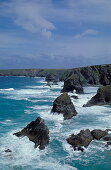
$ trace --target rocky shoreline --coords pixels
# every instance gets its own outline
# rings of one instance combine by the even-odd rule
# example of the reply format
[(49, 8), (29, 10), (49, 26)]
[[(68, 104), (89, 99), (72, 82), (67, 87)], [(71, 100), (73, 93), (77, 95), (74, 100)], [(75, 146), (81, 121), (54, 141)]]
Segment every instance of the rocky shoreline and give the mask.
[[(111, 65), (103, 65), (99, 66), (93, 66), (75, 69), (67, 70), (62, 70), (60, 75), (59, 76), (59, 71), (53, 74), (48, 72), (42, 75), (43, 71), (38, 70), (38, 72), (35, 71), (35, 76), (37, 76), (41, 74), (42, 76), (46, 76), (46, 79), (47, 83), (52, 82), (56, 84), (58, 82), (62, 80), (64, 80), (64, 85), (62, 90), (61, 91), (62, 94), (58, 97), (57, 97), (53, 103), (53, 106), (51, 111), (55, 114), (62, 114), (64, 118), (64, 120), (69, 119), (70, 119), (78, 114), (73, 103), (72, 102), (70, 97), (67, 92), (72, 92), (73, 94), (74, 90), (76, 94), (84, 94), (84, 91), (83, 86), (86, 85), (103, 85), (98, 90), (96, 95), (91, 98), (87, 103), (83, 105), (83, 107), (87, 107), (95, 105), (107, 105), (107, 104), (111, 105)], [(17, 136), (17, 137), (26, 136), (33, 142), (35, 143), (35, 148), (39, 146), (39, 149), (45, 149), (45, 148), (49, 143), (49, 130), (47, 126), (45, 124), (43, 119), (39, 117), (34, 121), (33, 121), (29, 124), (23, 129), (19, 132), (13, 134)], [(91, 131), (88, 129), (84, 130), (84, 129), (77, 134), (73, 134), (66, 139), (66, 140), (74, 149), (75, 150), (84, 151), (83, 147), (87, 147), (91, 142), (93, 140), (98, 140), (102, 139), (107, 142), (106, 146), (110, 145), (111, 143), (111, 137), (108, 137), (108, 130), (95, 129)], [(71, 97), (73, 97), (78, 100), (78, 96), (74, 95)], [(27, 76), (31, 76), (31, 78), (33, 74), (27, 74)], [(1, 71), (0, 74), (1, 76)]]
[(66, 69), (14, 69), (4, 70), (0, 70), (0, 76), (19, 76), (36, 77), (46, 77), (46, 81), (63, 81), (67, 79), (68, 77), (72, 75), (72, 73), (73, 73), (76, 79), (80, 85), (85, 85), (89, 84), (94, 85), (98, 85), (102, 84), (103, 85), (107, 85), (111, 83), (111, 64), (107, 64), (103, 65), (99, 65), (83, 67), (78, 68)]

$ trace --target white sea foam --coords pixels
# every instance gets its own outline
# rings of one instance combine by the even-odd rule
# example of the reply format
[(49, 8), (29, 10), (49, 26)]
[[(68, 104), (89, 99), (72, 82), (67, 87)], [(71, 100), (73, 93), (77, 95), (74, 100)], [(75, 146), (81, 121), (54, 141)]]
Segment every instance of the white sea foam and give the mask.
[(7, 89), (0, 89), (0, 92), (9, 91), (13, 91), (15, 89), (13, 88), (9, 88)]
[[(2, 147), (0, 147), (0, 155), (1, 159), (0, 160), (0, 164), (4, 165), (5, 166), (7, 165), (13, 169), (13, 167), (19, 166), (25, 169), (25, 167), (29, 166), (30, 167), (31, 165), (31, 169), (37, 169), (35, 168), (46, 170), (57, 170), (55, 169), (62, 170), (60, 169), (69, 170), (75, 170), (77, 169), (67, 164), (62, 165), (62, 164), (55, 159), (50, 157), (49, 155), (44, 158), (44, 156), (51, 152), (49, 147), (46, 147), (46, 149), (42, 151), (41, 151), (37, 148), (38, 149), (34, 149), (34, 143), (30, 141), (29, 141), (27, 137), (19, 138), (13, 135), (14, 131), (12, 132), (7, 134), (7, 136), (4, 136), (2, 140)], [(9, 149), (13, 152), (8, 153), (4, 152), (7, 149)]]
[[(50, 147), (52, 140), (56, 139), (60, 142), (62, 142), (62, 149), (69, 154), (63, 158), (65, 163), (66, 160), (82, 161), (84, 165), (93, 160), (95, 155), (98, 155), (98, 152), (103, 153), (106, 148), (104, 147), (105, 143), (98, 141), (93, 141), (85, 151), (84, 154), (78, 151), (74, 152), (71, 146), (66, 142), (66, 138), (73, 133), (76, 134), (82, 129), (88, 129), (92, 130), (97, 128), (102, 129), (110, 128), (111, 117), (110, 111), (111, 113), (111, 107), (103, 106), (82, 107), (92, 96), (96, 94), (98, 87), (84, 87), (85, 94), (78, 95), (78, 100), (71, 98), (71, 99), (74, 104), (78, 114), (77, 116), (69, 120), (64, 120), (62, 114), (54, 114), (50, 112), (52, 107), (44, 102), (47, 102), (53, 102), (56, 97), (60, 95), (61, 84), (58, 87), (54, 86), (50, 87), (36, 86), (29, 86), (24, 89), (16, 89), (13, 91), (4, 91), (7, 95), (7, 97), (19, 100), (24, 99), (32, 102), (33, 106), (28, 106), (24, 111), (24, 113), (29, 114), (36, 114), (41, 116), (48, 124), (50, 135), (51, 140), (49, 144), (44, 151), (39, 151), (38, 149), (34, 149), (34, 144), (27, 139), (26, 137), (22, 138), (18, 138), (12, 135), (12, 132), (8, 134), (1, 139), (1, 146), (0, 151), (2, 158), (0, 161), (2, 163), (17, 166), (22, 166), (22, 168), (29, 165), (29, 168), (31, 165), (31, 169), (36, 169), (37, 166), (40, 169), (50, 170), (75, 169), (67, 164), (62, 165), (59, 160), (49, 157), (50, 153), (53, 153), (53, 148)], [(4, 150), (8, 148), (14, 151), (11, 153), (4, 153)], [(40, 106), (38, 102), (43, 102), (46, 104)], [(10, 121), (5, 121), (5, 123), (10, 123)], [(72, 95), (76, 93), (68, 93)]]

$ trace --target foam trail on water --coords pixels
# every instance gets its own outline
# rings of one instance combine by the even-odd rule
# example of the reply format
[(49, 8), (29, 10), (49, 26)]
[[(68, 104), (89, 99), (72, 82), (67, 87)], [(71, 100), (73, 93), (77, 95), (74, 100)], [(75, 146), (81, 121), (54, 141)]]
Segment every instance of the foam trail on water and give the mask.
[(7, 89), (0, 89), (1, 92), (9, 91), (13, 91), (15, 89), (13, 88), (9, 88)]

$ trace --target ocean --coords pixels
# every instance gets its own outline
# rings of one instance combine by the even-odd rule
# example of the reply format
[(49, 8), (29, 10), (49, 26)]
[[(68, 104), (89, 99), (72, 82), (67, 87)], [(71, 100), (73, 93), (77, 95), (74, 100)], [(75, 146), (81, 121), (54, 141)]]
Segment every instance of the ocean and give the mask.
[[(73, 151), (72, 147), (66, 142), (66, 138), (73, 133), (75, 134), (84, 129), (88, 129), (92, 130), (97, 128), (102, 129), (111, 128), (111, 106), (102, 106), (82, 107), (92, 96), (96, 94), (98, 87), (84, 87), (85, 94), (78, 95), (79, 99), (72, 99), (73, 102), (78, 113), (78, 115), (69, 120), (63, 120), (63, 115), (52, 114), (51, 111), (52, 105), (55, 98), (60, 95), (60, 91), (64, 83), (60, 81), (58, 85), (54, 85), (50, 87), (46, 86), (45, 78), (18, 77), (0, 77), (0, 170), (111, 170), (111, 147), (106, 148), (105, 145), (106, 143), (102, 141), (92, 141), (88, 147), (84, 152), (77, 151)], [(49, 128), (50, 134), (50, 143), (44, 150), (34, 149), (34, 142), (29, 141), (27, 137), (19, 138), (13, 135), (13, 133), (18, 131), (25, 127), (29, 123), (37, 118), (38, 116), (42, 117)], [(13, 152), (7, 153), (3, 151), (10, 148)], [(73, 93), (68, 93), (71, 95)]]

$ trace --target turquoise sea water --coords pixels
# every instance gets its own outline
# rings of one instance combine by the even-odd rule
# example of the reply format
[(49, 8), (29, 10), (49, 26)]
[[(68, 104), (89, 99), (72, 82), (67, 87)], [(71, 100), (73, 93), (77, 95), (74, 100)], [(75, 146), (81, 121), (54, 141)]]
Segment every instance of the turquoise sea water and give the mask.
[[(105, 148), (105, 143), (102, 141), (93, 141), (86, 150), (82, 153), (78, 151), (74, 152), (70, 145), (66, 143), (66, 139), (70, 134), (79, 132), (82, 129), (87, 129), (85, 128), (93, 129), (98, 128), (102, 129), (111, 128), (111, 106), (96, 106), (88, 108), (81, 107), (96, 93), (98, 87), (84, 87), (85, 94), (79, 96), (79, 100), (73, 99), (72, 100), (78, 112), (78, 115), (72, 119), (64, 121), (62, 115), (58, 115), (50, 113), (54, 99), (60, 95), (60, 91), (62, 88), (63, 83), (59, 83), (59, 85), (50, 87), (45, 86), (44, 78), (13, 77), (0, 77), (0, 170), (76, 170), (74, 169), (82, 170), (111, 170), (111, 148)], [(26, 138), (28, 137), (18, 138), (12, 134), (23, 128), (29, 123), (37, 118), (40, 115), (45, 121), (50, 131), (50, 143), (44, 150), (34, 149), (34, 144)], [(9, 148), (13, 151), (10, 153), (5, 153), (4, 150)]]

